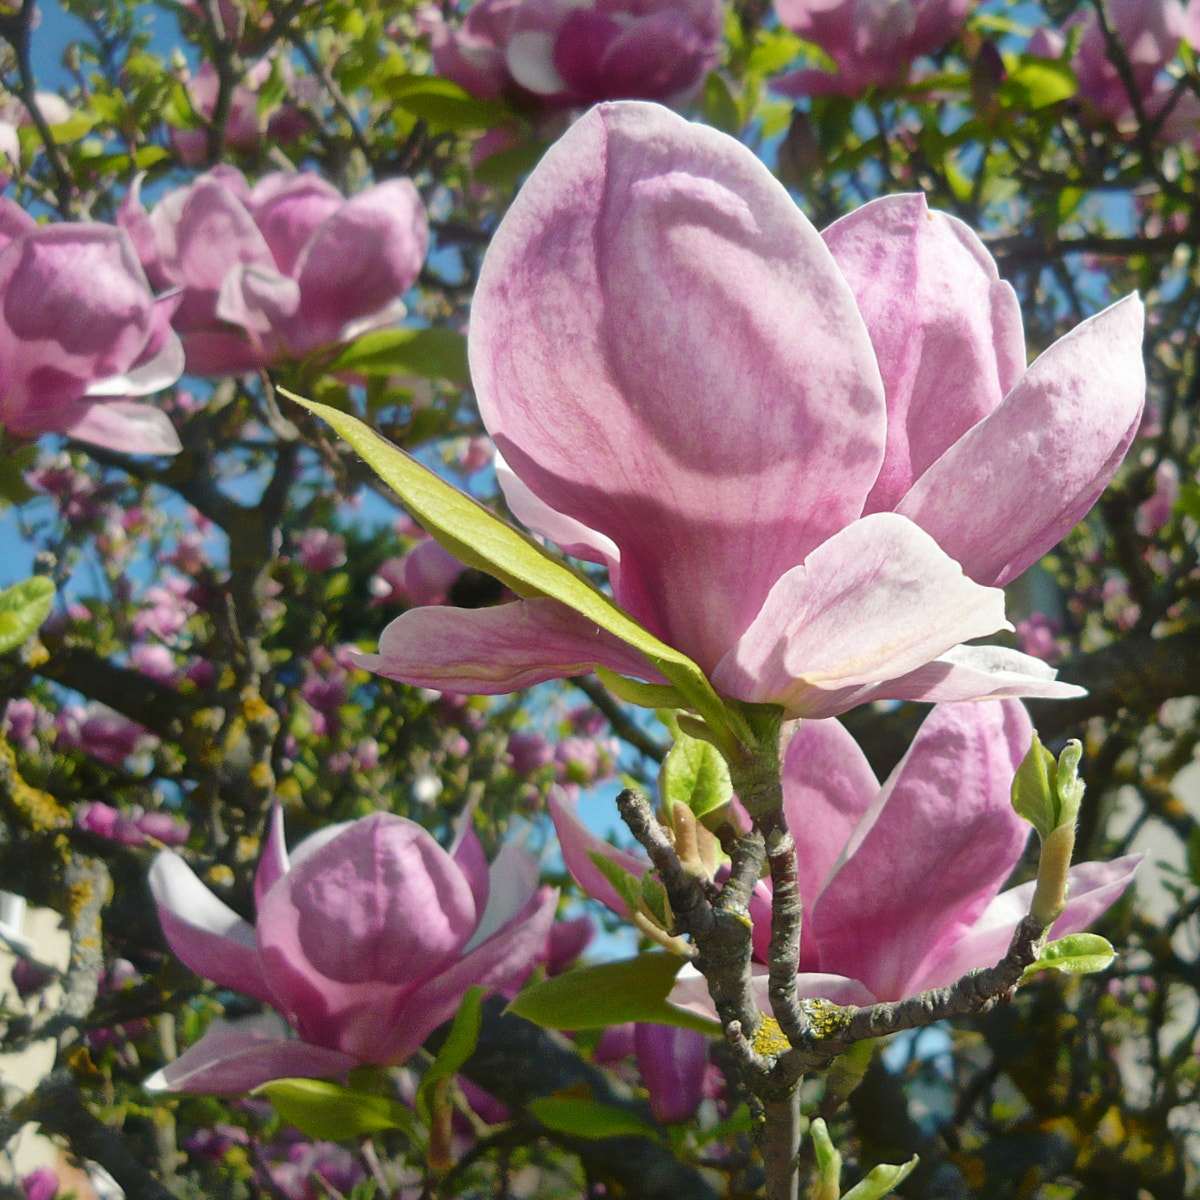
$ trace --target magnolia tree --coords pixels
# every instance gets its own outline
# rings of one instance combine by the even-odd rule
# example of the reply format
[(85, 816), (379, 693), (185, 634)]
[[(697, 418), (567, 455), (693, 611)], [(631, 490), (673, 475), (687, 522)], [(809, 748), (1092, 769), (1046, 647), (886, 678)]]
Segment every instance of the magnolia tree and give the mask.
[(14, 963), (0, 1014), (0, 1059), (40, 1045), (53, 1063), (4, 1093), (0, 1145), (36, 1127), (59, 1153), (9, 1171), (0, 1192), (50, 1200), (68, 1163), (130, 1197), (627, 1197), (631, 1199), (1190, 1196), (1200, 1171), (1200, 785), (1190, 764), (1200, 739), (1200, 452), (1195, 328), (1200, 318), (1200, 8), (1166, 0), (1001, 5), (720, 0), (216, 0), (140, 3), (0, 4), (0, 408), (5, 586), (0, 598), (0, 890), (59, 915), (66, 955), (0, 924)]

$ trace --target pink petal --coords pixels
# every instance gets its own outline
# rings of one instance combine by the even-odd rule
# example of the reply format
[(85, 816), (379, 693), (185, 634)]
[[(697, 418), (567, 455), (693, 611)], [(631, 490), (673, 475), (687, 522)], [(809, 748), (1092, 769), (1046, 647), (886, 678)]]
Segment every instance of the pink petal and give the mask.
[(715, 130), (686, 122), (660, 107), (628, 102), (599, 106), (580, 119), (548, 153), (521, 192), (492, 240), (475, 295), (470, 335), (472, 373), (485, 423), (509, 465), (546, 505), (616, 543), (622, 556), (617, 601), (653, 631), (710, 669), (755, 616), (774, 580), (857, 514), (881, 462), (885, 429), (882, 389), (867, 334), (847, 286), (821, 240), (777, 181), (745, 148)]
[(821, 968), (862, 980), (879, 998), (892, 1001), (917, 990), (910, 982), (923, 963), (941, 954), (977, 919), (1011, 874), (1028, 839), (1029, 827), (1013, 810), (1010, 797), (1013, 775), (1032, 742), (1032, 727), (1023, 706), (1014, 701), (937, 706), (844, 849), (843, 860), (810, 912)]
[(460, 609), (443, 606), (415, 608), (394, 619), (382, 632), (379, 655), (359, 655), (357, 660), (364, 669), (417, 686), (477, 694), (499, 694), (524, 688), (545, 680), (589, 673), (599, 664), (621, 674), (662, 683), (661, 677), (640, 654), (557, 601), (540, 598), (479, 609)]
[(543, 958), (558, 900), (558, 890), (544, 889), (529, 899), (520, 912), (498, 932), (447, 969), (431, 978), (410, 996), (402, 998), (393, 1008), (387, 1023), (381, 1061), (399, 1063), (410, 1057), (432, 1031), (456, 1013), (467, 990), (478, 985), (488, 991), (509, 991), (521, 983), (537, 961)]
[(782, 770), (785, 817), (796, 843), (801, 897), (805, 907), (802, 962), (815, 962), (816, 950), (809, 913), (856, 826), (879, 792), (879, 784), (862, 750), (844, 727), (835, 720), (803, 720), (787, 747)]
[(425, 209), (411, 180), (395, 179), (371, 187), (345, 202), (317, 228), (296, 264), (295, 273), (301, 292), (300, 311), (287, 326), (287, 341), (292, 352), (302, 354), (314, 348), (338, 342), (344, 328), (382, 310), (387, 310), (412, 287), (424, 262), (429, 238)]
[(170, 418), (163, 412), (149, 405), (125, 401), (89, 401), (85, 400), (60, 407), (45, 424), (45, 430), (60, 432), (85, 442), (130, 454), (177, 454), (183, 448)]
[(226, 273), (236, 265), (257, 265), (273, 270), (274, 262), (267, 244), (241, 199), (214, 172), (199, 178), (186, 192), (173, 232), (181, 281), (190, 289), (215, 293), (219, 291)]
[(483, 913), (487, 905), (490, 887), (489, 868), (483, 847), (472, 825), (473, 804), (461, 815), (459, 831), (450, 850), (451, 856), (469, 883), (475, 901), (476, 913)]
[(371, 1045), (379, 1040), (378, 1023), (390, 1005), (456, 959), (478, 921), (469, 882), (448, 854), (419, 825), (402, 818), (381, 812), (352, 823), (311, 853), (293, 855), (291, 868), (264, 897), (256, 928), (264, 966), (279, 1006), (304, 1039), (373, 1060)]
[(592, 859), (593, 854), (602, 855), (640, 880), (649, 869), (649, 863), (644, 859), (615, 847), (599, 838), (584, 826), (575, 813), (574, 808), (559, 789), (553, 789), (548, 798), (548, 806), (555, 828), (564, 862), (573, 879), (586, 894), (599, 901), (623, 918), (630, 915), (629, 906), (616, 891)]
[(1129, 296), (1074, 328), (1038, 358), (996, 411), (961, 438), (916, 483), (896, 509), (927, 529), (971, 577), (984, 583), (1004, 585), (1050, 549), (1087, 513), (1117, 468), (1139, 424), (1146, 386), (1141, 352), (1143, 309), (1137, 296)]
[(263, 177), (252, 187), (246, 202), (246, 206), (271, 250), (275, 266), (281, 273), (291, 276), (304, 249), (320, 225), (347, 202), (336, 187), (313, 171), (298, 172), (276, 172)]
[(266, 834), (254, 880), (254, 894), (256, 906), (261, 908), (265, 895), (276, 882), (289, 871), (289, 857), (287, 851), (284, 830), (283, 810), (278, 798), (272, 804)]
[[(924, 965), (919, 976), (912, 981), (914, 990), (946, 986), (973, 969), (993, 966), (1005, 956), (1017, 923), (1029, 912), (1035, 886), (1032, 881), (1004, 892), (996, 897), (968, 931), (940, 957)], [(1050, 931), (1051, 940), (1081, 931), (1100, 917), (1126, 891), (1145, 855), (1133, 854), (1107, 862), (1087, 862), (1070, 868), (1067, 906)]]
[(1014, 697), (1068, 699), (1087, 694), (1085, 689), (1056, 679), (1056, 671), (1041, 660), (1003, 647), (966, 645), (955, 648), (917, 670), (874, 687), (863, 688), (831, 698), (838, 702), (827, 710), (840, 713), (857, 704), (877, 699), (897, 699), (930, 702), (965, 701)]
[(192, 971), (214, 982), (274, 1004), (275, 998), (264, 972), (253, 928), (205, 887), (180, 856), (171, 851), (161, 851), (149, 871), (149, 881), (165, 936), (173, 951)]
[(803, 565), (790, 570), (776, 583), (751, 627), (712, 673), (714, 685), (742, 701), (781, 703), (791, 715), (829, 715), (828, 695), (906, 674), (963, 641), (1006, 627), (1003, 592), (978, 586), (916, 525), (891, 513), (877, 513), (854, 522), (809, 554)]
[(303, 1043), (290, 1036), (287, 1026), (275, 1013), (235, 1020), (214, 1019), (199, 1041), (171, 1063), (145, 1080), (143, 1086), (150, 1092), (179, 1091), (209, 1094), (234, 1094), (247, 1092), (261, 1084), (280, 1078), (344, 1078), (358, 1063), (354, 1058), (328, 1049)]
[(887, 448), (884, 464), (866, 505), (867, 512), (893, 509), (915, 480), (950, 446), (995, 408), (1026, 368), (1022, 319), (1013, 288), (1000, 278), (994, 261), (973, 230), (952, 216), (928, 210), (923, 194), (889, 196), (862, 206), (822, 233), (853, 292), (868, 328), (884, 382), (888, 411)]
[(504, 842), (489, 870), (486, 903), (479, 924), (464, 948), (464, 954), (468, 954), (513, 921), (537, 890), (540, 871), (538, 860), (528, 850), (514, 842)]

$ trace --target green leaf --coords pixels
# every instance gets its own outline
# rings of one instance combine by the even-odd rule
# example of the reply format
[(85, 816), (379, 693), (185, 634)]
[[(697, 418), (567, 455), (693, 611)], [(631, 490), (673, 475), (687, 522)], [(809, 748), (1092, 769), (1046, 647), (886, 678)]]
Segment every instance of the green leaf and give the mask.
[(383, 82), (383, 90), (403, 109), (427, 123), (434, 132), (460, 132), (474, 130), (487, 130), (503, 123), (508, 113), (503, 106), (471, 96), (460, 87), (446, 79), (421, 75), (396, 76)]
[(1079, 809), (1085, 790), (1085, 784), (1078, 776), (1078, 766), (1082, 756), (1082, 744), (1076, 739), (1070, 739), (1060, 754), (1056, 770), (1055, 783), (1059, 806), (1057, 825), (1074, 824), (1078, 818)]
[(474, 167), (472, 173), (475, 180), (480, 185), (492, 187), (512, 186), (534, 169), (547, 148), (547, 144), (539, 140), (532, 140), (499, 150), (489, 155)]
[(35, 576), (0, 592), (0, 655), (16, 649), (36, 633), (49, 614), (55, 593), (55, 586), (52, 581), (44, 576)]
[(812, 1200), (838, 1200), (840, 1193), (840, 1177), (842, 1165), (842, 1157), (830, 1138), (825, 1121), (818, 1116), (812, 1120), (810, 1127), (818, 1173), (818, 1178), (813, 1189)]
[(450, 1031), (432, 1063), (423, 1075), (415, 1097), (416, 1108), (425, 1123), (430, 1124), (432, 1118), (431, 1098), (438, 1083), (456, 1075), (474, 1051), (477, 1044), (482, 1020), (482, 1000), (485, 989), (478, 986), (470, 988), (464, 996)]
[(729, 802), (734, 794), (727, 763), (714, 745), (680, 731), (676, 740), (666, 756), (659, 772), (660, 798), (666, 812), (671, 813), (675, 802), (683, 803), (699, 818)]
[(271, 1080), (255, 1089), (253, 1094), (266, 1096), (283, 1118), (298, 1128), (308, 1137), (337, 1141), (342, 1141), (389, 1128), (411, 1130), (414, 1122), (413, 1112), (399, 1102), (386, 1097), (355, 1090), (330, 1081), (301, 1078)]
[(649, 871), (642, 877), (640, 897), (641, 903), (661, 928), (668, 930), (672, 927), (673, 922), (665, 889), (654, 873)]
[(804, 43), (789, 31), (782, 29), (762, 33), (758, 42), (749, 55), (747, 69), (749, 73), (765, 75), (774, 75), (797, 58), (804, 48)]
[(1054, 781), (1056, 765), (1052, 754), (1043, 747), (1035, 730), (1030, 748), (1017, 770), (1012, 785), (1012, 804), (1018, 815), (1031, 823), (1044, 841), (1058, 824), (1058, 801)]
[(1108, 968), (1116, 958), (1114, 949), (1106, 939), (1096, 934), (1080, 933), (1067, 936), (1048, 943), (1041, 951), (1038, 959), (1023, 971), (1022, 981), (1042, 969), (1053, 969), (1068, 974), (1087, 974), (1102, 971)]
[(713, 72), (706, 78), (703, 94), (703, 114), (706, 123), (724, 132), (734, 135), (740, 132), (742, 124), (740, 109), (737, 100), (733, 95), (726, 80), (720, 74)]
[(464, 563), (495, 576), (521, 597), (546, 596), (560, 601), (645, 655), (676, 687), (688, 703), (704, 716), (715, 736), (723, 737), (732, 755), (738, 741), (730, 726), (731, 717), (697, 664), (641, 627), (593, 584), (533, 540), (454, 487), (353, 416), (303, 398), (281, 388), (280, 392), (323, 419), (353, 447), (398, 496), (410, 514), (441, 544)]
[(591, 1139), (625, 1136), (657, 1137), (657, 1131), (635, 1113), (583, 1097), (553, 1095), (533, 1098), (527, 1105), (528, 1111), (547, 1128), (566, 1135)]
[(674, 1007), (666, 999), (684, 959), (666, 953), (648, 952), (629, 960), (578, 968), (527, 987), (509, 1004), (509, 1010), (543, 1027), (567, 1030), (588, 1029), (634, 1021), (672, 1025), (712, 1034), (720, 1032), (716, 1023)]
[(907, 1163), (896, 1165), (881, 1164), (872, 1169), (868, 1175), (843, 1196), (841, 1200), (880, 1200), (891, 1193), (915, 1168), (919, 1162), (919, 1156), (915, 1155)]
[(625, 903), (631, 912), (638, 910), (641, 894), (641, 881), (618, 863), (600, 851), (589, 851), (589, 858)]
[(998, 89), (999, 101), (1006, 107), (1029, 111), (1040, 109), (1067, 99), (1076, 94), (1079, 86), (1069, 64), (1057, 60), (1021, 55)]
[(443, 379), (466, 386), (470, 383), (465, 337), (456, 330), (441, 328), (411, 329), (406, 328), (375, 331), (364, 335), (346, 347), (329, 365), (329, 371), (351, 371), (372, 377), (411, 374), (433, 379)]
[(608, 690), (625, 702), (652, 709), (672, 709), (680, 707), (681, 696), (677, 689), (668, 686), (651, 684), (618, 675), (602, 666), (597, 666), (595, 673)]

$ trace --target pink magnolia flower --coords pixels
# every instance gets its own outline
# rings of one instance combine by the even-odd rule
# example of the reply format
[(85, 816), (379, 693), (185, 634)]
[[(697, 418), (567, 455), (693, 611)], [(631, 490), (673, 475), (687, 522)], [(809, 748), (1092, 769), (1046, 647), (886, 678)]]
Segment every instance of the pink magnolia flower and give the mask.
[(122, 765), (131, 755), (152, 750), (159, 744), (159, 738), (144, 727), (100, 702), (89, 701), (83, 705), (68, 705), (61, 710), (56, 719), (57, 745), (61, 748), (77, 749), (88, 753), (110, 766), (115, 767)]
[(860, 95), (872, 86), (886, 86), (904, 82), (915, 59), (939, 50), (959, 34), (970, 10), (970, 0), (774, 0), (779, 22), (828, 54), (837, 68), (836, 75), (822, 70), (803, 70), (773, 81), (774, 89), (792, 95)]
[(723, 26), (723, 7), (720, 0), (476, 0), (459, 25), (450, 24), (432, 6), (423, 14), (431, 35), (435, 69), (475, 96), (495, 101), (508, 92), (520, 103), (546, 109), (585, 106), (608, 99), (637, 98), (678, 105), (687, 101), (719, 61)]
[(115, 227), (93, 223), (39, 225), (14, 202), (0, 197), (0, 413), (0, 419), (7, 433), (29, 439), (51, 431), (121, 452), (174, 454), (181, 446), (169, 418), (159, 409), (128, 399), (160, 390), (175, 382), (183, 368), (182, 348), (169, 326), (174, 299), (155, 300), (127, 235)]
[(637, 1023), (634, 1032), (636, 1058), (639, 1072), (648, 1091), (651, 1107), (656, 1119), (663, 1123), (690, 1121), (694, 1116), (705, 1093), (705, 1083), (709, 1068), (711, 1039), (696, 1031), (671, 1026)]
[(316, 573), (328, 572), (345, 564), (347, 560), (345, 539), (339, 534), (322, 528), (310, 528), (301, 533), (297, 540), (297, 559), (305, 570)]
[(200, 1041), (146, 1083), (151, 1088), (217, 1093), (242, 1092), (275, 1077), (339, 1077), (358, 1063), (397, 1065), (411, 1056), (430, 1033), (456, 1012), (464, 994), (475, 985), (492, 991), (514, 986), (543, 954), (556, 903), (556, 893), (538, 894), (536, 860), (526, 850), (507, 843), (489, 870), (477, 837), (466, 822), (449, 854), (414, 822), (383, 812), (324, 830), (305, 840), (289, 857), (284, 847), (281, 810), (276, 808), (254, 886), (259, 916), (252, 927), (209, 891), (177, 854), (162, 851), (151, 868), (150, 881), (168, 943), (188, 967), (217, 983), (252, 995), (284, 1014), (213, 1023)]
[(164, 197), (149, 214), (141, 207), (136, 186), (124, 197), (119, 220), (132, 237), (148, 275), (157, 286), (182, 288), (182, 299), (173, 321), (186, 349), (188, 372), (213, 375), (248, 372), (349, 340), (398, 320), (405, 310), (401, 299), (416, 279), (428, 247), (428, 229), (423, 206), (410, 180), (398, 179), (378, 184), (347, 200), (333, 186), (312, 172), (270, 174), (251, 187), (236, 169), (222, 165)]
[[(1000, 891), (1021, 857), (1030, 829), (1011, 807), (1012, 778), (1031, 741), (1032, 729), (1024, 708), (1014, 700), (938, 706), (926, 720), (905, 757), (881, 789), (858, 745), (837, 721), (803, 722), (789, 746), (784, 765), (784, 807), (790, 829), (795, 830), (804, 918), (799, 984), (800, 996), (823, 996), (835, 1002), (861, 1004), (900, 999), (925, 989), (948, 985), (974, 968), (994, 965), (1003, 958), (1016, 925), (1029, 911), (1034, 883)], [(1084, 863), (1071, 869), (1068, 905), (1049, 934), (1055, 938), (1082, 930), (1106, 910), (1128, 886), (1141, 856), (1130, 856), (1108, 863)], [(670, 999), (679, 1006), (711, 1017), (715, 1014), (702, 978), (691, 973), (676, 984)], [(756, 957), (765, 962), (770, 930), (769, 883), (765, 883), (753, 908)], [(762, 1005), (768, 1005), (765, 966), (755, 973)]]
[[(251, 151), (257, 149), (261, 136), (256, 94), (270, 74), (271, 63), (263, 58), (248, 71), (243, 82), (233, 87), (225, 130), (224, 144), (227, 149)], [(215, 65), (205, 61), (185, 83), (191, 104), (198, 114), (209, 120), (214, 116), (220, 89), (219, 78)], [(201, 129), (176, 129), (171, 131), (171, 140), (183, 163), (195, 167), (206, 161), (208, 150), (208, 132)]]
[[(865, 206), (819, 235), (764, 166), (739, 142), (652, 105), (629, 102), (593, 108), (548, 153), (500, 224), (481, 270), (470, 325), (470, 362), (482, 417), (503, 459), (497, 473), (516, 517), (573, 556), (606, 564), (616, 601), (647, 629), (691, 657), (727, 697), (780, 704), (792, 715), (829, 716), (871, 698), (962, 699), (991, 695), (1071, 695), (1044, 664), (1007, 650), (959, 644), (1005, 627), (1001, 587), (1052, 547), (1088, 510), (1114, 471), (1137, 427), (1144, 394), (1141, 302), (1131, 296), (1075, 328), (1027, 368), (1018, 302), (978, 238), (955, 218), (928, 210), (922, 196), (891, 196)], [(554, 600), (536, 598), (469, 612), (448, 607), (412, 609), (392, 622), (364, 666), (416, 686), (496, 694), (602, 665), (620, 674), (657, 678), (641, 655)]]

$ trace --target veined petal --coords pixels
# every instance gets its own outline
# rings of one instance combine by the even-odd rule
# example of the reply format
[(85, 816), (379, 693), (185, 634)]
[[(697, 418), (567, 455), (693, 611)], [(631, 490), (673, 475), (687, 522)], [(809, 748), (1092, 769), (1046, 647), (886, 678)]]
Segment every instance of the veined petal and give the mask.
[(848, 731), (836, 720), (803, 720), (787, 747), (782, 768), (784, 814), (796, 843), (800, 892), (806, 916), (802, 924), (802, 963), (816, 962), (816, 948), (809, 916), (815, 902), (857, 825), (879, 792), (879, 784), (863, 752)]
[(630, 916), (629, 906), (616, 891), (592, 859), (592, 854), (601, 854), (640, 880), (649, 869), (648, 861), (603, 841), (584, 826), (559, 790), (551, 790), (548, 804), (565, 864), (573, 879), (586, 894), (599, 901), (621, 916)]
[(519, 912), (495, 934), (446, 969), (429, 979), (411, 995), (397, 1000), (381, 1029), (387, 1031), (380, 1043), (380, 1056), (376, 1061), (398, 1063), (410, 1057), (432, 1031), (456, 1013), (467, 990), (478, 985), (487, 991), (506, 990), (520, 984), (536, 962), (543, 958), (558, 900), (557, 889), (543, 889), (530, 898)]
[(658, 106), (629, 102), (598, 106), (580, 119), (548, 153), (522, 190), (493, 239), (476, 289), (470, 332), (470, 362), (484, 421), (509, 465), (545, 504), (615, 542), (621, 551), (618, 602), (647, 627), (710, 669), (753, 619), (775, 579), (858, 514), (882, 459), (885, 420), (882, 387), (865, 327), (846, 283), (821, 239), (771, 174), (741, 145), (711, 128), (689, 123)]
[(878, 513), (856, 521), (812, 552), (802, 566), (791, 569), (776, 583), (749, 629), (711, 675), (718, 689), (743, 701), (781, 703), (791, 715), (829, 715), (846, 707), (830, 709), (827, 696), (908, 673), (963, 641), (1006, 627), (1003, 592), (973, 583), (925, 532), (892, 513)]
[(150, 405), (129, 401), (94, 401), (85, 399), (62, 406), (41, 426), (92, 444), (131, 454), (176, 454), (183, 448), (178, 435), (167, 414)]
[(975, 233), (959, 219), (928, 209), (923, 194), (888, 196), (862, 206), (824, 231), (823, 236), (851, 287), (868, 328), (884, 381), (888, 415), (886, 458), (866, 505), (867, 511), (892, 510), (915, 480), (952, 444), (996, 408), (1026, 368), (1021, 312), (1012, 286), (1000, 279), (995, 262)]
[(924, 962), (941, 954), (974, 923), (1011, 874), (1028, 839), (1029, 827), (1012, 808), (1010, 796), (1013, 777), (1032, 740), (1032, 727), (1025, 709), (1014, 700), (973, 705), (941, 705), (926, 719), (909, 750), (847, 842), (840, 863), (810, 912), (821, 968), (859, 979), (881, 999), (895, 1000), (916, 990), (909, 982)]
[(210, 891), (180, 856), (171, 851), (161, 851), (150, 868), (149, 881), (165, 936), (173, 951), (190, 969), (221, 986), (228, 987), (273, 1004), (277, 1002), (264, 972), (256, 941), (254, 928)]
[(617, 673), (659, 683), (665, 681), (642, 655), (561, 603), (544, 597), (479, 609), (459, 609), (440, 605), (409, 610), (389, 624), (381, 635), (379, 655), (358, 655), (363, 668), (412, 685), (475, 694), (499, 694), (518, 690), (546, 680), (589, 673), (599, 664)]
[[(973, 925), (939, 958), (924, 965), (919, 975), (912, 982), (912, 990), (946, 986), (973, 969), (993, 966), (1004, 957), (1017, 924), (1028, 914), (1035, 886), (1033, 881), (1005, 891), (997, 896)], [(1127, 889), (1145, 855), (1132, 854), (1107, 862), (1086, 862), (1070, 868), (1067, 907), (1052, 927), (1049, 936), (1053, 939), (1081, 931), (1103, 914)]]
[(921, 476), (896, 509), (927, 529), (972, 578), (1003, 586), (1050, 549), (1086, 514), (1111, 478), (1136, 432), (1144, 402), (1145, 382), (1142, 354), (1143, 307), (1136, 295), (1129, 296), (1074, 328), (1038, 358), (1000, 406), (959, 440)]
[(215, 1019), (198, 1042), (175, 1060), (146, 1079), (143, 1085), (149, 1092), (176, 1091), (210, 1094), (234, 1094), (247, 1092), (263, 1083), (280, 1078), (344, 1078), (359, 1061), (339, 1052), (299, 1041), (292, 1037), (285, 1022), (273, 1013), (235, 1020)]

